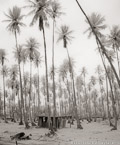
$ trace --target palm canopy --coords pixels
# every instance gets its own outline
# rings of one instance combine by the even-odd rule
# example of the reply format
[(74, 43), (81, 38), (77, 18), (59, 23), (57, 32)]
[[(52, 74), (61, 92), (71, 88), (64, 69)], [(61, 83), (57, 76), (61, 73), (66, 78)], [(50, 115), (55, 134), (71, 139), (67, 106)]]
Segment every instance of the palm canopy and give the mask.
[(51, 13), (50, 14), (53, 19), (58, 18), (63, 14), (65, 13), (61, 12), (61, 7), (60, 3), (57, 2), (59, 1), (53, 0), (55, 1), (51, 2), (51, 7), (50, 11)]
[(68, 41), (69, 43), (71, 41), (73, 37), (70, 35), (74, 32), (70, 30), (69, 26), (63, 25), (62, 25), (58, 31), (59, 36), (57, 42), (58, 42), (62, 40), (63, 40), (63, 44), (64, 48), (67, 48)]
[(81, 75), (86, 76), (87, 75), (87, 71), (86, 67), (83, 67), (81, 71)]
[(39, 63), (40, 65), (42, 61), (42, 58), (40, 54), (41, 53), (37, 53), (37, 54), (34, 60), (34, 63), (36, 67), (39, 67)]
[(100, 85), (103, 85), (104, 77), (103, 75), (100, 75), (98, 79)]
[(113, 46), (114, 49), (114, 47), (118, 49), (119, 49), (120, 45), (120, 27), (118, 25), (114, 25), (111, 30), (109, 35), (108, 36), (109, 41), (108, 39), (109, 44)]
[(39, 52), (38, 53), (39, 43), (36, 41), (37, 40), (31, 37), (29, 40), (28, 39), (25, 45), (25, 49), (27, 57), (32, 61), (33, 61), (33, 59), (37, 56)]
[(100, 75), (103, 71), (103, 69), (101, 65), (97, 65), (96, 69), (96, 73), (98, 73)]
[(24, 50), (23, 49), (23, 45), (19, 45), (17, 49), (15, 49), (14, 54), (14, 55), (17, 61), (18, 59), (20, 64), (21, 61), (23, 61)]
[[(101, 16), (101, 15), (96, 13), (92, 13), (91, 16), (88, 17), (95, 32), (96, 32), (97, 36), (101, 37), (102, 36), (104, 35), (99, 31), (106, 29), (104, 28), (108, 27), (104, 24), (103, 24), (105, 20), (105, 18)], [(88, 38), (90, 38), (91, 37), (93, 33), (91, 27), (90, 27), (83, 33), (89, 32)], [(88, 21), (85, 22), (88, 23)]]
[(42, 30), (43, 28), (43, 22), (45, 22), (45, 24), (49, 24), (47, 22), (48, 20), (47, 15), (51, 16), (50, 15), (50, 7), (51, 1), (49, 0), (28, 0), (29, 5), (25, 6), (25, 8), (32, 8), (32, 9), (28, 14), (28, 15), (32, 15), (33, 14), (34, 15), (32, 21), (30, 25), (31, 25), (31, 26), (35, 24), (38, 19), (39, 21), (39, 29)]
[(5, 20), (4, 21), (4, 22), (8, 22), (9, 24), (7, 27), (8, 30), (14, 33), (16, 32), (20, 33), (20, 26), (25, 26), (25, 24), (21, 22), (24, 16), (25, 15), (21, 15), (21, 9), (19, 7), (15, 6), (11, 9), (10, 8), (7, 15), (5, 12), (5, 16), (9, 19)]
[(0, 49), (0, 62), (3, 66), (4, 64), (5, 59), (6, 61), (6, 53), (4, 49)]
[(95, 76), (91, 76), (90, 81), (93, 86), (96, 84), (96, 77)]
[(6, 78), (8, 75), (9, 69), (8, 68), (5, 64), (1, 70), (1, 74), (5, 76)]
[(9, 75), (11, 79), (11, 80), (15, 81), (18, 75), (18, 65), (13, 65), (9, 71)]

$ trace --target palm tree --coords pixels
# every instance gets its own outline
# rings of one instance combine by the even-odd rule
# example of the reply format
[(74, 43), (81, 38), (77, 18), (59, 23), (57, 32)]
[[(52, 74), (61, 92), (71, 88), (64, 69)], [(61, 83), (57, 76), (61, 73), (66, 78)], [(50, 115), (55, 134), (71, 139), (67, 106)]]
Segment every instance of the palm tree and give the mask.
[[(10, 86), (12, 90), (12, 101), (14, 101), (14, 106), (12, 106), (13, 120), (14, 122), (15, 120), (14, 116), (15, 108), (15, 96), (14, 95), (15, 83), (18, 76), (18, 65), (15, 64), (14, 66), (13, 64), (9, 71), (10, 82)], [(21, 119), (20, 122), (22, 122), (22, 114), (20, 118)]]
[[(39, 45), (39, 44), (34, 38), (30, 38), (29, 41), (28, 39), (25, 45), (25, 48), (26, 54), (30, 62), (30, 101), (32, 101), (32, 63), (35, 58), (39, 53), (38, 51)], [(31, 113), (30, 111), (30, 116), (31, 122), (32, 124), (32, 118)], [(30, 104), (29, 108), (31, 106)], [(30, 110), (31, 112), (31, 109)]]
[(120, 42), (120, 29), (118, 25), (114, 25), (112, 28), (108, 37), (109, 37), (108, 43), (111, 45), (116, 54), (117, 58), (118, 68), (119, 76), (120, 78), (120, 70), (119, 57), (118, 50), (119, 52)]
[[(20, 31), (20, 26), (24, 26), (26, 25), (21, 22), (24, 16), (25, 15), (21, 15), (21, 9), (19, 7), (15, 6), (14, 6), (12, 10), (10, 8), (7, 15), (6, 13), (5, 15), (8, 19), (9, 20), (4, 20), (5, 22), (9, 22), (9, 26), (8, 24), (7, 29), (13, 33), (15, 37), (16, 45), (17, 52), (19, 57), (18, 58), (19, 73), (20, 85), (21, 99), (22, 104), (24, 104), (23, 101), (23, 96), (22, 81), (21, 73), (20, 62), (21, 62), (20, 55), (20, 51), (19, 51), (20, 49), (18, 47), (17, 32), (19, 35)], [(22, 106), (23, 111), (24, 110), (24, 106)], [(23, 124), (22, 121), (21, 124)]]
[(6, 117), (6, 104), (5, 97), (6, 99), (5, 90), (5, 78), (4, 78), (6, 74), (6, 69), (7, 69), (4, 65), (6, 58), (6, 53), (4, 49), (0, 49), (0, 62), (2, 66), (2, 70), (3, 80), (3, 87), (4, 101), (4, 118), (5, 122), (7, 122)]
[(86, 19), (93, 33), (94, 34), (97, 41), (100, 46), (100, 48), (104, 54), (108, 61), (114, 73), (116, 78), (120, 88), (120, 80), (117, 73), (115, 68), (109, 57), (106, 52), (106, 50), (102, 43), (101, 42), (99, 37), (94, 29), (94, 27), (91, 22), (89, 18), (86, 14), (85, 12), (78, 1), (79, 0), (75, 0), (78, 6), (82, 12)]
[(34, 15), (32, 21), (30, 25), (32, 25), (30, 26), (34, 25), (37, 20), (39, 21), (39, 30), (43, 32), (44, 45), (45, 61), (45, 65), (46, 71), (45, 69), (46, 79), (46, 85), (47, 95), (48, 111), (48, 126), (50, 129), (50, 114), (49, 99), (49, 94), (48, 79), (48, 72), (47, 61), (47, 57), (46, 42), (45, 31), (44, 26), (47, 25), (48, 27), (48, 17), (47, 19), (48, 13), (50, 16), (50, 7), (49, 9), (51, 2), (52, 1), (46, 0), (29, 0), (30, 5), (25, 7), (32, 8), (32, 12), (31, 10), (30, 13), (28, 15), (34, 14), (32, 15)]
[[(69, 97), (69, 112), (72, 113), (71, 110), (72, 112), (72, 107), (71, 103), (72, 103), (71, 93), (70, 89), (71, 91), (70, 87), (70, 83), (68, 79), (69, 68), (69, 64), (68, 60), (65, 59), (61, 65), (60, 64), (59, 71), (59, 79), (62, 80), (66, 87)], [(61, 90), (60, 94), (62, 94), (62, 90), (60, 89)]]
[(53, 122), (53, 127), (56, 128), (55, 122), (56, 110), (56, 94), (55, 83), (55, 79), (54, 64), (54, 35), (56, 18), (59, 18), (62, 13), (61, 11), (61, 7), (59, 3), (58, 2), (54, 0), (51, 4), (51, 11), (53, 22), (53, 33), (52, 48), (52, 64), (53, 76), (52, 80), (53, 78), (53, 96), (54, 100), (53, 98), (54, 102), (54, 107)]
[(112, 82), (114, 78), (113, 72), (111, 68), (111, 67), (108, 66), (107, 69), (107, 74), (109, 82), (111, 94), (111, 98), (113, 111), (115, 120), (115, 125), (113, 127), (114, 130), (118, 129), (117, 128), (117, 117), (116, 104), (115, 106), (116, 102), (115, 104), (115, 99), (114, 95)]
[(96, 123), (97, 113), (97, 101), (96, 101), (98, 96), (98, 92), (97, 89), (94, 89), (92, 92), (93, 103), (94, 107), (94, 120)]
[(91, 116), (92, 118), (91, 113), (91, 107), (92, 109), (91, 104), (91, 95), (92, 85), (90, 81), (87, 86), (89, 93), (88, 104), (89, 102), (89, 121), (92, 121), (92, 119)]
[(7, 66), (5, 65), (3, 65), (1, 72), (1, 73), (3, 76), (3, 87), (4, 101), (4, 117), (5, 123), (7, 123), (6, 116), (6, 97), (7, 97), (6, 93), (7, 89), (6, 91), (5, 77), (9, 76), (8, 75), (9, 70)]
[[(21, 64), (23, 57), (23, 47), (24, 46), (20, 45), (16, 48), (18, 49), (15, 49), (14, 53), (14, 57), (15, 57), (17, 61), (18, 59), (19, 65), (18, 63), (19, 68), (20, 82), (20, 86), (22, 87), (21, 90), (22, 93), (21, 98), (21, 111), (22, 109), (21, 114), (21, 118), (23, 113), (24, 117), (24, 121), (26, 122), (25, 110), (24, 111), (25, 107), (24, 109), (24, 104), (23, 91), (22, 81), (21, 70)], [(23, 124), (22, 119), (21, 120), (20, 124), (22, 125)]]
[(103, 115), (102, 116), (104, 121), (105, 114), (104, 113), (104, 102), (103, 98), (104, 100), (102, 92), (103, 85), (103, 82), (104, 78), (102, 74), (103, 71), (100, 65), (98, 65), (96, 69), (96, 73), (98, 74), (98, 79), (100, 90), (102, 103), (102, 111)]
[(28, 92), (27, 89), (28, 91), (28, 86), (30, 86), (29, 83), (29, 79), (30, 81), (29, 77), (29, 73), (27, 72), (25, 72), (23, 78), (24, 76), (24, 89), (25, 103), (25, 107), (26, 117), (27, 119), (27, 100)]
[(86, 84), (86, 80), (85, 80), (87, 72), (86, 68), (84, 66), (81, 71), (81, 75), (83, 75), (84, 85), (84, 90), (85, 98), (85, 102), (86, 106), (85, 104), (86, 108), (86, 116), (88, 119), (87, 113), (88, 115), (88, 110), (87, 97)]
[(42, 59), (41, 61), (41, 57), (39, 53), (38, 56), (37, 54), (34, 60), (35, 66), (37, 67), (38, 71), (38, 80), (37, 78), (38, 82), (38, 87), (37, 85), (38, 89), (38, 109), (40, 109), (40, 84), (39, 71), (39, 64), (40, 66)]
[(71, 31), (69, 27), (65, 25), (64, 25), (60, 27), (62, 28), (58, 31), (59, 37), (58, 38), (58, 42), (61, 40), (63, 40), (63, 43), (64, 49), (65, 47), (67, 52), (69, 64), (69, 71), (71, 75), (72, 82), (73, 88), (74, 103), (75, 107), (74, 105), (75, 109), (77, 123), (77, 128), (81, 128), (78, 115), (77, 107), (76, 98), (75, 85), (74, 78), (73, 69), (72, 65), (71, 60), (67, 46), (68, 42), (73, 38), (71, 35), (73, 31)]

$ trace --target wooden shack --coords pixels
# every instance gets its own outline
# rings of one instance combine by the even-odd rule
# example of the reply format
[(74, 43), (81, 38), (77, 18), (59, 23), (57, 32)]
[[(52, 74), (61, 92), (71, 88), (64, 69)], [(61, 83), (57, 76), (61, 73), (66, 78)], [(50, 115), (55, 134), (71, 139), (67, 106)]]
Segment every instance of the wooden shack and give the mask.
[[(66, 126), (66, 120), (70, 117), (72, 116), (57, 116), (56, 118), (55, 116), (56, 128), (60, 129), (61, 128), (65, 128)], [(48, 116), (44, 114), (42, 114), (38, 116), (38, 126), (41, 128), (48, 128)], [(53, 126), (53, 116), (51, 116), (51, 126)]]

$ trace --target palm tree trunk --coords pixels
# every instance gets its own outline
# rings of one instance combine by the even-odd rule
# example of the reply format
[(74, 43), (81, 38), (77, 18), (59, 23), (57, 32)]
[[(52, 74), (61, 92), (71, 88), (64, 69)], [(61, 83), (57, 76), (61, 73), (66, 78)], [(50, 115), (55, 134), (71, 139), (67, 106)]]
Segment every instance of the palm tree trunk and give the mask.
[(53, 111), (53, 126), (55, 130), (56, 128), (56, 124), (55, 120), (56, 114), (56, 94), (55, 81), (55, 76), (54, 63), (54, 30), (55, 24), (55, 20), (53, 20), (53, 36), (52, 49), (52, 64), (53, 78), (52, 76), (53, 82), (53, 102), (54, 106)]
[(30, 115), (30, 120), (32, 125), (33, 122), (32, 117), (32, 60), (30, 58), (30, 93), (29, 91), (30, 95), (30, 96), (29, 100), (30, 98), (29, 103), (29, 109), (30, 113), (29, 111)]
[(39, 65), (38, 68), (38, 113), (40, 109), (40, 85), (39, 72)]
[(88, 99), (89, 107), (89, 120), (91, 123), (92, 118), (91, 117), (91, 94), (89, 90), (89, 101)]
[(119, 77), (120, 79), (120, 65), (118, 52), (117, 47), (116, 49), (117, 60), (118, 66)]
[(109, 104), (108, 91), (108, 79), (106, 74), (106, 91), (107, 103), (107, 109), (109, 122), (110, 126), (112, 126), (111, 117), (110, 111)]
[[(112, 104), (113, 110), (115, 117), (114, 115), (115, 119), (115, 125), (114, 129), (117, 129), (117, 113), (115, 105), (114, 95), (111, 81), (110, 76), (109, 77), (108, 72), (104, 61), (102, 53), (99, 47), (99, 44), (97, 43), (98, 44), (99, 51), (102, 61), (106, 74), (108, 78), (111, 91), (111, 99), (112, 97), (111, 101), (112, 99)], [(96, 41), (97, 42), (97, 39)], [(110, 123), (110, 125), (111, 125), (111, 124)]]
[[(24, 109), (24, 105), (23, 92), (22, 81), (21, 72), (20, 63), (20, 59), (18, 55), (18, 61), (19, 73), (20, 87), (21, 103), (21, 107), (22, 111), (21, 118), (22, 119), (22, 113), (24, 116), (24, 123), (26, 120)], [(18, 45), (17, 38), (17, 34), (15, 30), (15, 36), (16, 44), (16, 48), (19, 56)], [(23, 123), (21, 119), (21, 124), (23, 124)]]
[(87, 99), (86, 86), (85, 78), (85, 74), (83, 74), (84, 76), (84, 89), (85, 97), (86, 107), (85, 105), (86, 110), (86, 114), (84, 115), (86, 115), (86, 119), (88, 119), (88, 114), (87, 116), (88, 110)]
[(68, 57), (69, 63), (70, 66), (69, 66), (71, 70), (70, 72), (72, 80), (73, 91), (74, 103), (74, 109), (77, 122), (77, 128), (81, 128), (80, 122), (79, 119), (77, 107), (76, 98), (75, 86), (74, 79), (73, 71), (71, 61), (68, 50), (66, 47)]
[(88, 17), (85, 12), (82, 8), (78, 1), (79, 0), (76, 0), (76, 2), (78, 5), (80, 9), (86, 18), (92, 30), (92, 31), (94, 34), (96, 38), (100, 45), (100, 50), (101, 48), (106, 57), (108, 61), (109, 62), (112, 69), (114, 73), (119, 86), (120, 88), (120, 80), (114, 66), (111, 61), (108, 55), (107, 54), (106, 50), (105, 49), (97, 35)]
[(7, 123), (6, 116), (6, 101), (5, 88), (5, 82), (4, 73), (4, 69), (3, 71), (3, 90), (4, 94), (3, 92), (4, 96), (4, 119), (5, 123)]
[(48, 80), (48, 73), (47, 60), (47, 56), (46, 45), (46, 41), (45, 36), (44, 25), (43, 27), (43, 32), (44, 46), (45, 60), (45, 65), (46, 69), (45, 74), (46, 72), (46, 84), (47, 98), (48, 112), (48, 128), (50, 128), (50, 108), (49, 97), (49, 93)]

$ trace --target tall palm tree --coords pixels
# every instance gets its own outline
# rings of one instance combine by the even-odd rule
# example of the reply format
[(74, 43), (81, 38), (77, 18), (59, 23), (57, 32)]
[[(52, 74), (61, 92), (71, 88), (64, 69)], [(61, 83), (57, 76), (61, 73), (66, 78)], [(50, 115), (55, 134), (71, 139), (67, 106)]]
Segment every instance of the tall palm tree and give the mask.
[(102, 116), (104, 121), (105, 114), (104, 113), (104, 100), (102, 92), (103, 84), (104, 77), (103, 77), (102, 73), (103, 71), (100, 65), (98, 65), (96, 69), (96, 73), (98, 74), (98, 79), (100, 90), (102, 103), (102, 111), (103, 115)]
[(40, 84), (39, 71), (39, 65), (41, 64), (42, 60), (40, 54), (37, 54), (34, 60), (35, 66), (37, 67), (38, 71), (38, 87), (37, 85), (38, 89), (38, 109), (40, 109)]
[[(28, 40), (27, 41), (25, 45), (25, 50), (28, 58), (30, 62), (30, 103), (32, 100), (32, 63), (35, 58), (39, 53), (38, 51), (39, 47), (39, 43), (37, 42), (35, 38), (31, 38)], [(31, 108), (30, 110), (30, 114), (31, 124), (33, 122), (32, 119)], [(29, 108), (31, 106), (30, 104)]]
[(92, 121), (92, 119), (91, 116), (92, 118), (91, 113), (92, 113), (91, 110), (92, 106), (91, 105), (91, 95), (92, 85), (90, 81), (87, 86), (89, 92), (89, 96), (88, 100), (89, 106), (88, 104), (89, 108), (89, 121)]
[(52, 48), (52, 64), (53, 76), (52, 80), (53, 78), (53, 96), (54, 100), (53, 98), (54, 102), (54, 107), (53, 122), (53, 127), (56, 128), (55, 122), (56, 110), (56, 94), (55, 83), (55, 79), (54, 64), (54, 40), (55, 26), (56, 18), (59, 18), (62, 13), (61, 11), (61, 7), (59, 3), (55, 0), (51, 3), (51, 13), (53, 21), (53, 33)]
[(86, 106), (85, 104), (86, 108), (85, 106), (86, 110), (86, 116), (88, 119), (87, 113), (88, 115), (88, 110), (87, 97), (86, 85), (86, 81), (85, 78), (86, 80), (87, 71), (85, 67), (83, 67), (81, 71), (81, 75), (83, 75), (84, 85), (84, 90), (85, 98), (85, 102)]
[(33, 9), (29, 12), (28, 16), (29, 15), (33, 14), (34, 15), (32, 21), (30, 25), (32, 25), (30, 26), (34, 25), (37, 20), (39, 21), (39, 30), (43, 32), (44, 47), (45, 59), (45, 65), (46, 71), (45, 69), (46, 79), (46, 85), (47, 95), (48, 111), (48, 126), (50, 129), (50, 114), (49, 99), (49, 94), (48, 79), (48, 73), (47, 58), (47, 54), (46, 39), (44, 26), (47, 25), (48, 27), (48, 14), (50, 17), (50, 7), (51, 1), (47, 0), (29, 0), (30, 5), (26, 6), (26, 7), (31, 8)]
[(120, 88), (120, 80), (117, 73), (115, 68), (109, 57), (106, 52), (106, 50), (102, 43), (101, 42), (99, 37), (94, 29), (94, 27), (91, 22), (89, 18), (83, 9), (78, 1), (79, 0), (75, 0), (78, 6), (85, 17), (92, 31), (95, 36), (96, 39), (100, 46), (100, 48), (104, 54), (108, 61), (114, 73), (116, 78)]
[(118, 68), (119, 76), (120, 78), (120, 70), (119, 57), (118, 50), (119, 52), (120, 42), (120, 29), (118, 25), (114, 25), (111, 30), (109, 35), (108, 38), (109, 39), (108, 42), (112, 47), (116, 54), (117, 58)]
[[(9, 71), (10, 82), (10, 86), (12, 90), (12, 100), (14, 103), (14, 105), (12, 107), (13, 121), (15, 121), (14, 115), (15, 109), (15, 96), (14, 95), (15, 83), (17, 79), (18, 75), (18, 65), (15, 64), (14, 66), (13, 64)], [(21, 119), (20, 122), (22, 122), (22, 114), (20, 118)]]
[[(21, 98), (21, 111), (22, 109), (21, 114), (21, 119), (22, 117), (22, 113), (24, 116), (24, 121), (26, 122), (25, 110), (24, 105), (23, 91), (23, 87), (22, 84), (23, 86), (22, 81), (21, 68), (21, 64), (23, 56), (23, 47), (24, 46), (20, 45), (16, 48), (18, 49), (15, 49), (14, 53), (14, 57), (15, 57), (17, 61), (18, 59), (19, 65), (18, 63), (19, 68), (20, 80), (20, 86), (22, 87), (21, 90), (22, 93)], [(20, 124), (22, 125), (23, 124), (22, 119), (21, 120)]]
[(2, 68), (1, 73), (3, 76), (3, 87), (4, 101), (4, 117), (5, 123), (7, 123), (6, 114), (6, 97), (7, 97), (6, 93), (7, 89), (6, 91), (5, 77), (9, 76), (8, 75), (9, 70), (7, 66), (5, 64)]
[(81, 128), (79, 120), (78, 112), (77, 107), (76, 98), (75, 85), (74, 78), (73, 69), (72, 65), (71, 60), (67, 46), (69, 41), (73, 38), (71, 35), (73, 31), (71, 31), (69, 27), (65, 25), (61, 26), (61, 29), (59, 29), (58, 34), (59, 34), (58, 41), (58, 42), (62, 40), (63, 42), (63, 47), (66, 49), (68, 57), (69, 65), (69, 71), (71, 75), (72, 82), (73, 88), (73, 93), (74, 99), (75, 111), (77, 123), (77, 128)]
[[(20, 54), (18, 46), (17, 34), (21, 33), (20, 32), (20, 28), (21, 26), (25, 26), (25, 24), (21, 22), (24, 16), (24, 15), (21, 14), (21, 9), (19, 7), (15, 6), (11, 9), (9, 9), (8, 14), (5, 14), (5, 16), (9, 19), (3, 21), (10, 23), (9, 24), (9, 26), (8, 24), (7, 29), (13, 33), (15, 37), (16, 45), (16, 47), (18, 55), (19, 56)], [(22, 81), (21, 70), (20, 65), (20, 61), (21, 63), (20, 57), (18, 57), (19, 74), (20, 86), (21, 100), (22, 104), (24, 104), (23, 101), (23, 96)], [(23, 124), (22, 121), (21, 124)]]
[(6, 117), (6, 104), (5, 97), (6, 99), (5, 90), (5, 77), (4, 79), (5, 75), (6, 67), (4, 65), (6, 58), (6, 53), (4, 49), (0, 49), (0, 62), (2, 66), (2, 70), (3, 80), (3, 87), (4, 101), (4, 118), (5, 122), (7, 122)]

